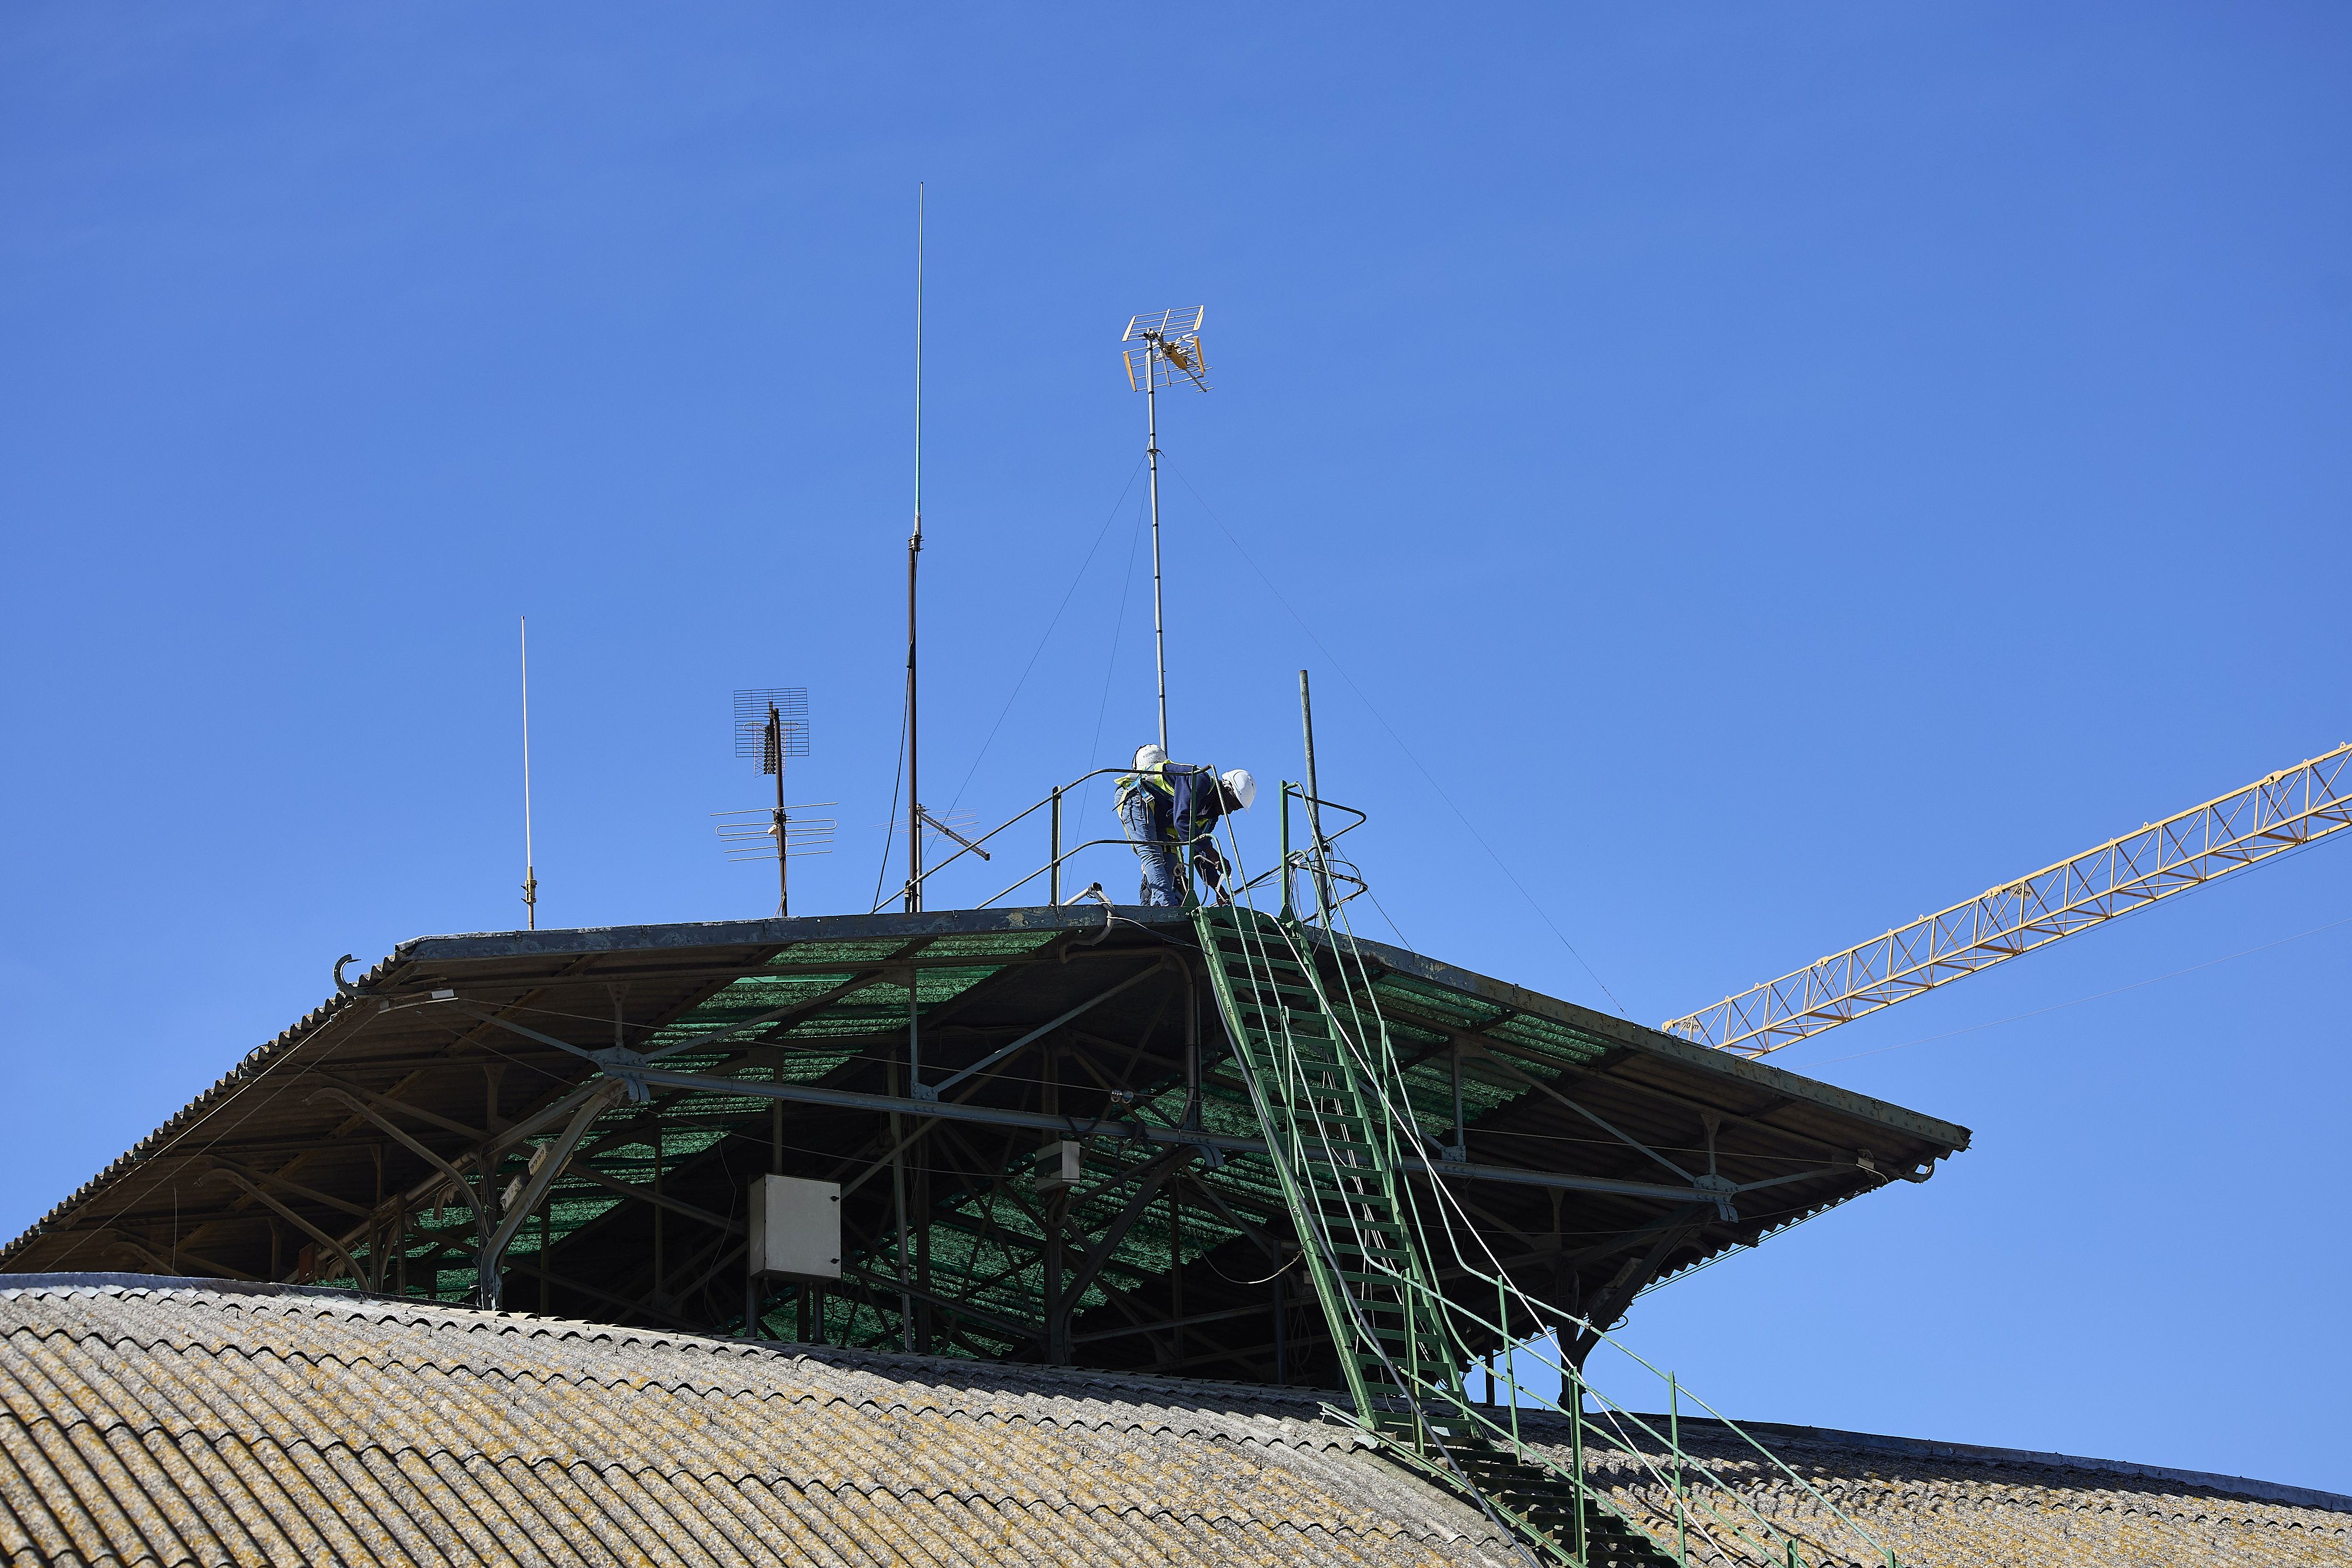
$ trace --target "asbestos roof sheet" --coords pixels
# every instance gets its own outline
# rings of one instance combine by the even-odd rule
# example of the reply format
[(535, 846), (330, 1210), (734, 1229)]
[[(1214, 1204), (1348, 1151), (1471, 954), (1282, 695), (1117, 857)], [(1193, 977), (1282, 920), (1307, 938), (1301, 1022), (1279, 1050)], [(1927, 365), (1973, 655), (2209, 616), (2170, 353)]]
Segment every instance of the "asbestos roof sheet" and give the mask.
[(678, 1336), (319, 1291), (57, 1278), (0, 1294), (0, 1552), (12, 1562), (618, 1564), (1186, 1563), (1485, 1564), (1510, 1560), (1482, 1517), (1374, 1455), (1350, 1427), (1323, 1417), (1311, 1393)]
[[(1687, 1475), (1705, 1469), (1724, 1481), (1740, 1502), (1708, 1502), (1706, 1487), (1692, 1485), (1685, 1520), (1693, 1563), (1732, 1561), (1710, 1549), (1712, 1540), (1730, 1541), (1748, 1507), (1801, 1542), (1846, 1540), (1831, 1510), (1845, 1516), (1906, 1568), (1978, 1568), (1988, 1563), (2057, 1568), (2346, 1568), (2352, 1563), (2352, 1497), (2231, 1477), (2061, 1455), (1958, 1445), (1770, 1423), (1724, 1424), (1684, 1416), (1678, 1430)], [(1609, 1486), (1618, 1505), (1670, 1546), (1678, 1532), (1665, 1416), (1597, 1417), (1622, 1437), (1616, 1449), (1587, 1440), (1587, 1473)], [(1571, 1462), (1565, 1416), (1523, 1416), (1524, 1435), (1562, 1465)]]

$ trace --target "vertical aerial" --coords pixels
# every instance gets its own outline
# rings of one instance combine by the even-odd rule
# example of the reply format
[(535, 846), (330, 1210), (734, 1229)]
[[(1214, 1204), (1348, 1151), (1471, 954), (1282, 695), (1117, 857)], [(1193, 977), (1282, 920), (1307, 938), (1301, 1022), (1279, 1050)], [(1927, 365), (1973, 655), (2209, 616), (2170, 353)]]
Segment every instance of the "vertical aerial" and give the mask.
[(526, 905), (528, 929), (535, 930), (536, 878), (533, 863), (528, 705), (527, 621), (526, 617), (518, 617), (521, 676), (523, 788), (526, 838), (526, 879), (522, 885), (522, 901)]
[(1199, 335), (1204, 314), (1204, 306), (1133, 317), (1123, 337), (1124, 359), (1131, 386), (1147, 396), (1147, 457), (1149, 462), (1159, 744), (1164, 755), (1169, 747), (1160, 517), (1160, 450), (1157, 445), (1156, 392), (1161, 384), (1172, 384), (1179, 371), (1200, 392), (1209, 391)]
[(917, 600), (918, 560), (922, 545), (922, 339), (924, 186), (919, 182), (915, 305), (915, 388), (913, 519), (908, 551), (908, 638), (906, 709), (908, 808), (908, 870), (904, 906), (908, 914), (921, 909), (921, 833), (923, 814), (919, 793), (919, 762)]

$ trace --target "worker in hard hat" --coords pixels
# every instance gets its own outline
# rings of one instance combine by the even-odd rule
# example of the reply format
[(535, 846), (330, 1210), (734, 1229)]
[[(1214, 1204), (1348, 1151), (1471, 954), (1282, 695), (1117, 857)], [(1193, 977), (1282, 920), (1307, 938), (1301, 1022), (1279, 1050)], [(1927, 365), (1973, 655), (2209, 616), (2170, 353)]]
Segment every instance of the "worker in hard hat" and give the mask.
[(1176, 786), (1169, 777), (1166, 752), (1156, 744), (1145, 744), (1135, 751), (1132, 771), (1118, 779), (1114, 808), (1142, 865), (1139, 902), (1149, 906), (1177, 907), (1183, 902), (1179, 880), (1173, 810)]
[(1184, 903), (1189, 871), (1199, 874), (1214, 902), (1230, 903), (1224, 885), (1228, 868), (1213, 840), (1214, 828), (1227, 811), (1246, 809), (1256, 793), (1254, 778), (1244, 769), (1232, 769), (1221, 776), (1209, 767), (1171, 764), (1160, 747), (1149, 743), (1137, 748), (1133, 771), (1118, 779), (1115, 808), (1143, 866), (1139, 902), (1151, 906), (1178, 907)]
[(1248, 809), (1257, 789), (1253, 777), (1245, 769), (1234, 768), (1219, 775), (1209, 768), (1164, 765), (1163, 773), (1172, 785), (1172, 821), (1177, 844), (1187, 853), (1192, 872), (1198, 874), (1211, 902), (1229, 904), (1233, 899), (1225, 885), (1230, 869), (1214, 841), (1217, 823), (1230, 811)]

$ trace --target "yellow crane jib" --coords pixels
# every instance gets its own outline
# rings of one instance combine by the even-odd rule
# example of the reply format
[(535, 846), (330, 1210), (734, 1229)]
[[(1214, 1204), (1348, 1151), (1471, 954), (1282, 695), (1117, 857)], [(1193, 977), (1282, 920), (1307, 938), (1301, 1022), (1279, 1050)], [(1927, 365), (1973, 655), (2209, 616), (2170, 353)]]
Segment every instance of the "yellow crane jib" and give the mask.
[(2322, 755), (1948, 907), (1661, 1026), (1663, 1030), (1699, 1043), (1758, 1057), (2145, 905), (2352, 825), (2352, 742)]

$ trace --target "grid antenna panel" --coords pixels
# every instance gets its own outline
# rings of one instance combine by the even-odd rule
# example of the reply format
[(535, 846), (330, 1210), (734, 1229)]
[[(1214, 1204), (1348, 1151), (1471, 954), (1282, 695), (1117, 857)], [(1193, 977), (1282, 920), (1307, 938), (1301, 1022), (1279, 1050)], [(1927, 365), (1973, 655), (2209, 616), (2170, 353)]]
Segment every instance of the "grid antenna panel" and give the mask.
[(761, 761), (762, 773), (774, 772), (777, 759), (769, 754), (766, 733), (772, 706), (781, 719), (781, 747), (783, 758), (806, 758), (809, 754), (809, 729), (807, 691), (804, 687), (739, 689), (732, 694), (734, 755)]
[(1131, 388), (1139, 392), (1184, 383), (1204, 392), (1209, 390), (1204, 352), (1199, 337), (1206, 308), (1203, 305), (1135, 315), (1122, 337), (1123, 360)]

